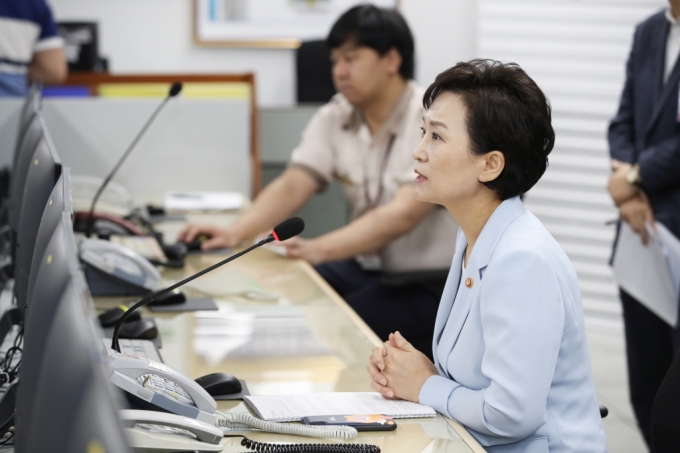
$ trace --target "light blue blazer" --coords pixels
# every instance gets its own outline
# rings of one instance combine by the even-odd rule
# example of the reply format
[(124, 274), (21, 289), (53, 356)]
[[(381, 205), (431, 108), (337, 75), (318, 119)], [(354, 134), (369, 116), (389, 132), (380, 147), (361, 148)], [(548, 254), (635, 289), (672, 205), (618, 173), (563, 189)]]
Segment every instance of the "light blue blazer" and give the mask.
[(462, 258), (468, 242), (463, 233), (459, 231), (452, 265), (437, 314), (433, 345), (434, 358), (439, 375), (430, 377), (421, 390), (419, 401), (462, 423), (488, 452), (552, 453), (557, 452), (607, 452), (607, 445), (600, 418), (587, 347), (580, 291), (576, 274), (567, 256), (539, 220), (525, 209), (520, 198), (505, 200), (494, 212), (480, 233), (461, 279)]

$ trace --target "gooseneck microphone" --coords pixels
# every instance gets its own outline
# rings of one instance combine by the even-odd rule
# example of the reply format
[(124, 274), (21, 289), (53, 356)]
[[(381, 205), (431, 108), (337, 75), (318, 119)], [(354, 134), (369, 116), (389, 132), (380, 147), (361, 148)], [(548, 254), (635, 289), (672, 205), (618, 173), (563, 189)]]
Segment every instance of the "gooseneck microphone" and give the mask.
[(87, 218), (87, 225), (85, 233), (86, 237), (90, 238), (94, 225), (94, 212), (97, 201), (110, 181), (115, 175), (121, 166), (146, 132), (157, 116), (167, 103), (171, 99), (181, 92), (182, 88), (182, 82), (175, 82), (172, 85), (166, 97), (157, 108), (130, 145), (108, 176), (104, 180), (102, 184), (97, 191), (93, 199)]
[(256, 244), (213, 265), (171, 286), (152, 294), (138, 302), (125, 312), (119, 320), (115, 327), (112, 338), (111, 348), (120, 353), (119, 340), (119, 332), (123, 324), (130, 314), (140, 307), (145, 305), (159, 297), (227, 263), (261, 246), (274, 241), (284, 241), (301, 233), (304, 229), (304, 221), (298, 217), (293, 217), (284, 221), (275, 227), (270, 235)]

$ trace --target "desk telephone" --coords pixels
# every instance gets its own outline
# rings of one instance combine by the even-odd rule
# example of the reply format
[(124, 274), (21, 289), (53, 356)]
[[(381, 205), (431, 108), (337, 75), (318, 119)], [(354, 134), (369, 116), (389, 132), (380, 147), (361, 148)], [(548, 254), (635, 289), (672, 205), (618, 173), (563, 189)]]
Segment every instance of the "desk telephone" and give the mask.
[(118, 244), (103, 240), (83, 238), (80, 244), (80, 258), (85, 264), (85, 272), (91, 292), (95, 296), (115, 296), (140, 295), (149, 293), (158, 289), (160, 280), (160, 273), (149, 261), (140, 255)]
[[(345, 426), (312, 426), (267, 422), (245, 413), (223, 413), (216, 410), (216, 402), (206, 391), (195, 382), (165, 364), (144, 358), (121, 354), (113, 350), (108, 350), (109, 378), (114, 385), (124, 391), (127, 398), (137, 407), (150, 410), (122, 410), (121, 415), (133, 448), (144, 451), (152, 446), (158, 451), (221, 451), (220, 442), (226, 433), (256, 429), (280, 433), (325, 438), (335, 437), (349, 439), (356, 437), (357, 431), (353, 428)], [(355, 445), (337, 444), (338, 449), (325, 451), (350, 451)], [(258, 444), (245, 439), (241, 444), (249, 448)]]

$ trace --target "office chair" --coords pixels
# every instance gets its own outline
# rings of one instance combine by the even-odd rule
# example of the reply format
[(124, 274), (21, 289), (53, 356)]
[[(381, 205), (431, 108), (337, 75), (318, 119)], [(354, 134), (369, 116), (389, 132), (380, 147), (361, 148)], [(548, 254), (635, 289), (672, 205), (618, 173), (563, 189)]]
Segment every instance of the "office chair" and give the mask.
[(676, 452), (680, 451), (680, 352), (678, 352), (657, 393), (652, 410), (651, 422), (652, 444), (654, 453), (663, 453)]
[(331, 74), (332, 68), (329, 56), (329, 51), (326, 46), (325, 41), (321, 40), (303, 42), (296, 52), (297, 88), (297, 100), (298, 104), (309, 103), (325, 103), (329, 101), (336, 92), (333, 83)]

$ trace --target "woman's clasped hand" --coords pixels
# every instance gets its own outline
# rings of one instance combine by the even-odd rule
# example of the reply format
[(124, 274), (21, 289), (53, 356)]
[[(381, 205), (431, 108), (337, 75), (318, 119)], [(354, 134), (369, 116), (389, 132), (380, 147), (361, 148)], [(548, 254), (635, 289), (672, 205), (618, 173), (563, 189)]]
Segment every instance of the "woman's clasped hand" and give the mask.
[(426, 355), (415, 349), (398, 331), (389, 335), (389, 339), (382, 345), (373, 348), (367, 368), (372, 381), (371, 387), (385, 397), (393, 399), (401, 399), (418, 402), (420, 390), (427, 379), (431, 376), (439, 374), (433, 364)]

